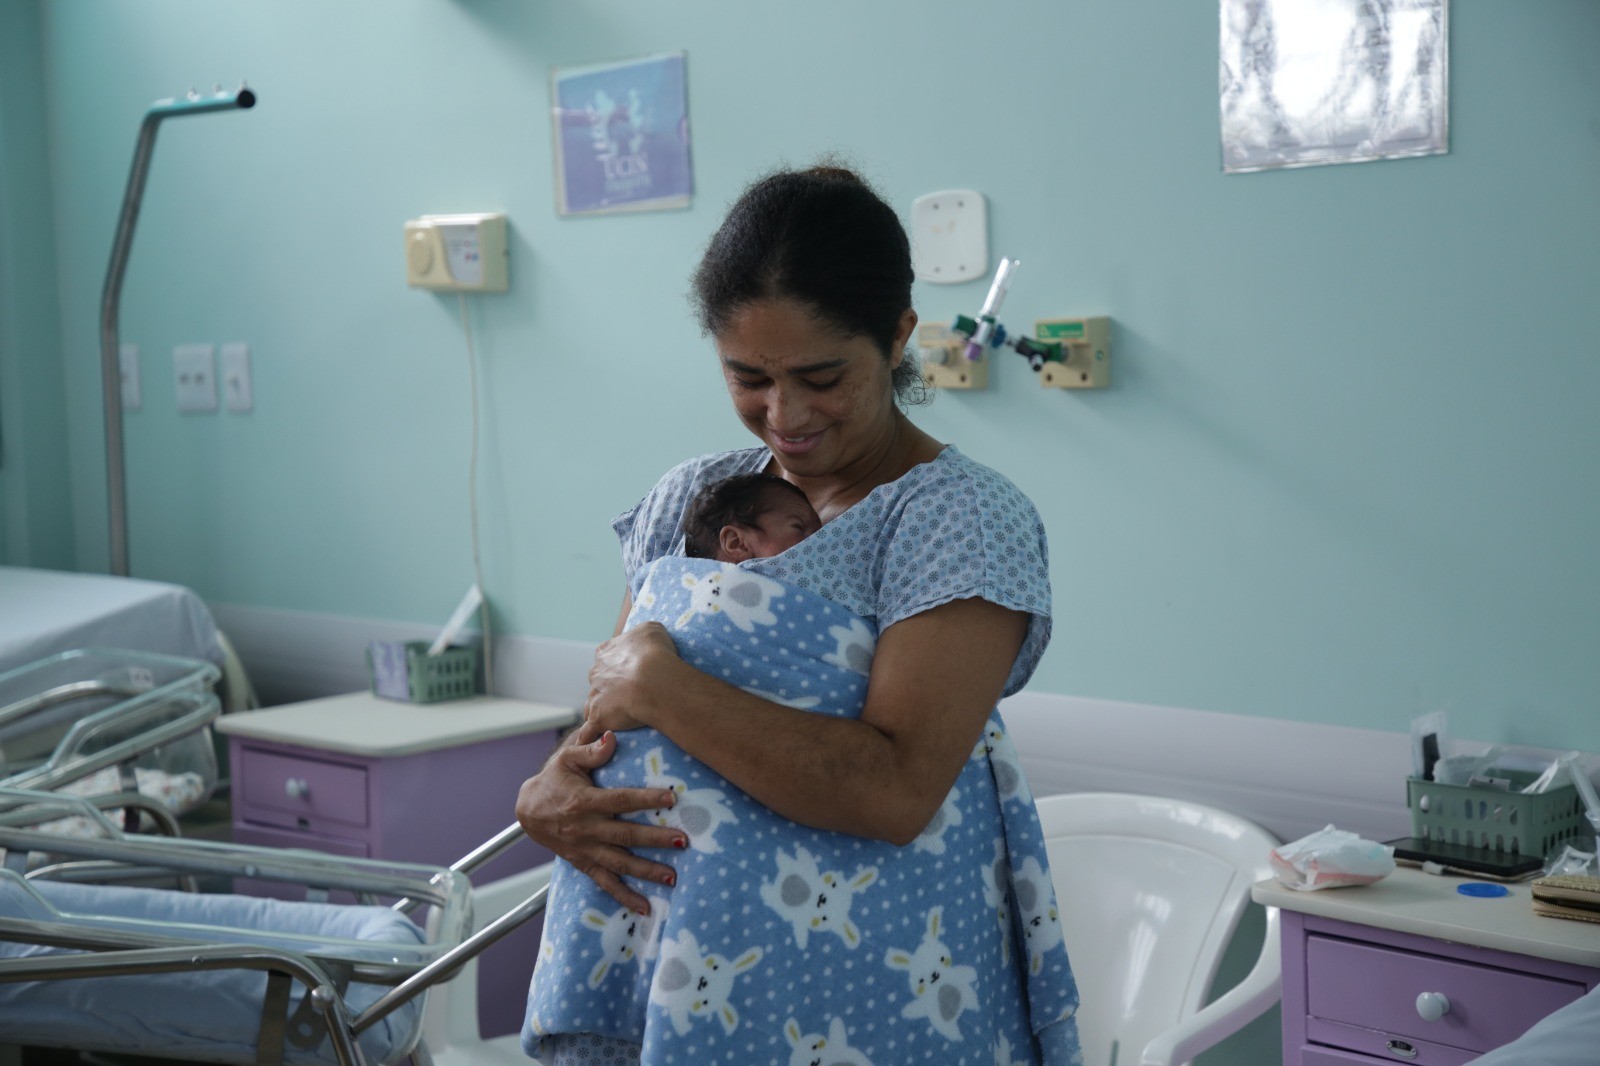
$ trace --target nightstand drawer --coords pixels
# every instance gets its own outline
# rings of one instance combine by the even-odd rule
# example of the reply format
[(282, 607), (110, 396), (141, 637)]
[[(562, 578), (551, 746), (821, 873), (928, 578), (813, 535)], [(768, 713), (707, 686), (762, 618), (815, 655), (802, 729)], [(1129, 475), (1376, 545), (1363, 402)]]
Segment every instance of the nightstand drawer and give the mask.
[[(1323, 936), (1310, 936), (1306, 940), (1308, 1033), (1321, 1042), (1382, 1055), (1390, 1038), (1401, 1039), (1436, 1053), (1413, 1060), (1419, 1062), (1455, 1060), (1445, 1049), (1485, 1052), (1515, 1039), (1547, 1014), (1585, 995), (1585, 985), (1527, 973)], [(1435, 1021), (1425, 1020), (1417, 1010), (1417, 997), (1424, 992), (1443, 994), (1448, 999), (1449, 1009)]]
[(234, 776), (240, 788), (243, 809), (237, 813), (242, 819), (293, 828), (313, 826), (328, 822), (361, 828), (369, 824), (368, 777), (366, 767), (242, 746), (240, 765), (234, 767)]

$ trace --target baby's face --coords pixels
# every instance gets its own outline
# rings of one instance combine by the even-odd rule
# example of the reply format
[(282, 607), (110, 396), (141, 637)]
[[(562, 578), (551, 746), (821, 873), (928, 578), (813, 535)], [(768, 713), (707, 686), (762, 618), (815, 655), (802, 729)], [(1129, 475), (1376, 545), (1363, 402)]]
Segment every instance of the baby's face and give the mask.
[(753, 557), (769, 557), (783, 552), (818, 530), (821, 524), (818, 515), (808, 502), (797, 493), (776, 490), (769, 493), (755, 527), (742, 527)]

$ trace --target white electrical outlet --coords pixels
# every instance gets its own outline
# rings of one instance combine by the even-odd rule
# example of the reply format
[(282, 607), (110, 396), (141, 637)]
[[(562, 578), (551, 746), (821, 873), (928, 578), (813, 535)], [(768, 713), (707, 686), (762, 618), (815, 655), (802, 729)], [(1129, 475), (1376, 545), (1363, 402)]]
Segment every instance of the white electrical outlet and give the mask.
[(222, 388), (228, 410), (235, 412), (247, 412), (253, 410), (253, 397), (248, 343), (240, 342), (231, 342), (222, 344), (220, 352)]
[(911, 237), (914, 272), (918, 280), (937, 283), (959, 283), (982, 277), (988, 273), (988, 244), (986, 206), (983, 194), (973, 190), (949, 190), (922, 195), (914, 200), (911, 209)]
[(181, 345), (173, 349), (177, 407), (180, 412), (211, 412), (217, 410), (218, 404), (215, 370), (215, 346), (211, 344)]
[(121, 405), (124, 410), (133, 411), (142, 410), (142, 395), (138, 346), (133, 344), (122, 344), (119, 348), (119, 371), (121, 395)]

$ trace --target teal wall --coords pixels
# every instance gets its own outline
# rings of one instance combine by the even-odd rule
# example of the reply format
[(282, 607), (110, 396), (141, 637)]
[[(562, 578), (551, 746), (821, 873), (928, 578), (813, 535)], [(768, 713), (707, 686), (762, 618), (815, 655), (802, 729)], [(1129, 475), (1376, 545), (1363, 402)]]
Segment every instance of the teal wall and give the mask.
[(66, 569), (74, 567), (73, 506), (67, 463), (68, 434), (59, 325), (47, 109), (38, 105), (45, 92), (40, 6), (33, 0), (0, 4), (0, 562)]
[[(990, 392), (945, 395), (916, 416), (927, 429), (1006, 472), (1036, 499), (1052, 538), (1058, 636), (1034, 684), (1051, 691), (1400, 731), (1415, 713), (1447, 707), (1459, 736), (1600, 750), (1600, 418), (1600, 266), (1600, 6), (1589, 0), (1455, 0), (1451, 17), (1451, 153), (1424, 159), (1224, 177), (1218, 166), (1217, 4), (1197, 0), (743, 4), (725, 0), (349, 0), (44, 2), (42, 9), (76, 565), (106, 565), (95, 307), (138, 120), (151, 100), (246, 75), (261, 97), (256, 111), (169, 121), (162, 131), (124, 298), (123, 335), (143, 349), (146, 404), (127, 424), (134, 572), (189, 583), (214, 601), (429, 622), (442, 620), (471, 578), (467, 513), (468, 377), (455, 300), (404, 286), (401, 223), (422, 213), (505, 209), (513, 222), (512, 293), (471, 301), (486, 406), (481, 529), (488, 583), (507, 630), (591, 641), (609, 632), (623, 582), (607, 523), (678, 457), (746, 443), (684, 302), (687, 274), (726, 203), (764, 167), (844, 151), (903, 209), (922, 191), (971, 186), (989, 195), (994, 252), (1023, 260), (1005, 310), (1012, 320), (1103, 312), (1115, 320), (1115, 388), (1094, 396), (1041, 391), (1019, 360), (998, 364)], [(548, 79), (551, 66), (687, 49), (697, 192), (689, 211), (564, 220), (553, 211)], [(249, 341), (258, 409), (251, 415), (178, 416), (168, 353), (176, 343)], [(931, 321), (974, 310), (985, 286), (918, 287), (919, 310)]]

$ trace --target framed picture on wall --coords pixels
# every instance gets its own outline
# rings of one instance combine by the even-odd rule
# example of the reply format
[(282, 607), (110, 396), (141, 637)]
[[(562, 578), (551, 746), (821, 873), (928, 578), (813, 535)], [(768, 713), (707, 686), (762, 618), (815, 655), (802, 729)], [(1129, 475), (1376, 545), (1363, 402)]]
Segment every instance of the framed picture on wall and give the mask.
[(1220, 0), (1220, 69), (1221, 135), (1224, 172), (1239, 172), (1439, 154), (1448, 152), (1447, 0)]
[(686, 91), (686, 53), (678, 52), (608, 63), (554, 68), (551, 73), (556, 199), (560, 215), (577, 215), (688, 207), (693, 190)]

